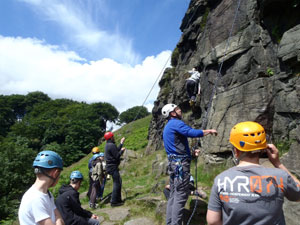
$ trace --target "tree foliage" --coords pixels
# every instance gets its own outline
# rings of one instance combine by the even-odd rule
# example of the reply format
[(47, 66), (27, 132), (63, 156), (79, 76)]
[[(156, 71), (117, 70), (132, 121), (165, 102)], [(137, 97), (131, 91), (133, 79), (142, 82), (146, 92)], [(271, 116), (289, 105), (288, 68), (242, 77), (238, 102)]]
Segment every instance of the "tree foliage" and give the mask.
[(32, 166), (33, 160), (36, 154), (37, 153), (30, 148), (29, 149), (26, 138), (18, 137), (16, 138), (8, 138), (0, 142), (1, 156), (1, 164), (2, 164), (0, 172), (0, 218), (11, 218), (16, 216), (20, 198), (24, 192), (25, 189), (28, 189), (34, 180), (34, 176)]
[(150, 114), (147, 109), (146, 107), (142, 106), (135, 106), (121, 113), (119, 117), (119, 123), (121, 124), (126, 123), (126, 124), (131, 122), (135, 120), (143, 118)]
[(34, 176), (32, 168), (32, 163), (37, 153), (43, 150), (52, 150), (58, 153), (62, 158), (65, 166), (69, 166), (90, 152), (92, 148), (98, 144), (98, 140), (102, 137), (106, 129), (106, 122), (109, 121), (115, 122), (120, 114), (112, 104), (102, 102), (90, 104), (75, 101), (67, 99), (60, 99), (52, 100), (45, 94), (41, 92), (32, 92), (26, 95), (20, 95), (0, 96), (0, 155), (2, 167), (0, 174), (0, 180), (1, 184), (0, 193), (0, 219), (8, 219), (15, 214), (21, 197), (24, 192), (33, 182)]

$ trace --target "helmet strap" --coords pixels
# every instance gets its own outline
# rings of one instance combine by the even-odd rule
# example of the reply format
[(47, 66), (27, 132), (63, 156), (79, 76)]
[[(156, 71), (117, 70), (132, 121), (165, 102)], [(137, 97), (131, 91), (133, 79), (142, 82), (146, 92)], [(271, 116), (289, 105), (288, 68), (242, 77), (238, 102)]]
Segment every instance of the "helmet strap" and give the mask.
[(173, 112), (177, 115), (175, 116), (170, 116), (176, 118), (181, 119), (181, 118), (174, 109), (172, 112)]
[(239, 164), (242, 159), (246, 156), (246, 152), (241, 152), (240, 156), (238, 157), (235, 156), (234, 148), (232, 148), (233, 161), (236, 166)]
[(36, 167), (34, 173), (35, 171), (35, 175), (36, 174), (40, 173), (44, 175), (52, 180), (51, 186), (54, 184), (57, 178), (58, 177), (55, 178), (51, 176), (47, 173), (46, 173), (44, 169), (40, 167)]
[(232, 156), (233, 156), (232, 160), (236, 167), (239, 163), (239, 159), (235, 157), (234, 147), (233, 149), (232, 147)]

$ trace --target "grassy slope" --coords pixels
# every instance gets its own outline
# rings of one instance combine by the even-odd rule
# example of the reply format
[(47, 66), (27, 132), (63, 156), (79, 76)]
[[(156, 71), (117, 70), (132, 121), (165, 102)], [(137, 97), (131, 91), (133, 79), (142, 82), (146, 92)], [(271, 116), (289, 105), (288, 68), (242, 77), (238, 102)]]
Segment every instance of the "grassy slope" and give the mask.
[[(141, 119), (126, 125), (117, 131), (115, 132), (116, 144), (124, 136), (126, 139), (124, 146), (128, 149), (135, 150), (138, 155), (138, 159), (132, 159), (124, 166), (120, 166), (121, 174), (123, 182), (123, 186), (126, 191), (126, 202), (125, 206), (130, 207), (131, 211), (130, 218), (145, 216), (150, 217), (156, 220), (158, 224), (164, 224), (164, 219), (156, 215), (155, 207), (152, 203), (138, 200), (144, 197), (155, 196), (160, 196), (164, 199), (162, 192), (154, 193), (151, 191), (155, 184), (168, 180), (168, 176), (162, 176), (156, 179), (152, 172), (152, 164), (158, 154), (165, 158), (165, 151), (157, 151), (149, 155), (145, 155), (144, 152), (148, 142), (147, 138), (149, 123), (150, 125), (151, 116), (148, 117)], [(88, 191), (88, 172), (87, 163), (92, 154), (89, 154), (78, 162), (69, 167), (64, 169), (58, 184), (52, 190), (52, 191), (56, 197), (60, 185), (69, 183), (69, 176), (72, 170), (80, 170), (83, 174), (85, 178), (79, 191), (81, 193)], [(202, 164), (198, 168), (198, 185), (203, 187), (209, 192), (211, 186), (215, 175), (224, 169), (223, 165), (219, 168), (215, 167), (211, 169), (205, 168)], [(105, 189), (104, 196), (112, 191), (112, 182), (111, 180), (107, 182)], [(86, 196), (80, 200), (85, 207), (88, 203), (88, 200)], [(102, 153), (104, 150), (105, 142), (99, 146)], [(99, 207), (110, 207), (109, 204), (105, 205), (103, 204)], [(194, 163), (192, 166), (192, 174), (194, 174)], [(124, 190), (121, 194), (125, 194)]]

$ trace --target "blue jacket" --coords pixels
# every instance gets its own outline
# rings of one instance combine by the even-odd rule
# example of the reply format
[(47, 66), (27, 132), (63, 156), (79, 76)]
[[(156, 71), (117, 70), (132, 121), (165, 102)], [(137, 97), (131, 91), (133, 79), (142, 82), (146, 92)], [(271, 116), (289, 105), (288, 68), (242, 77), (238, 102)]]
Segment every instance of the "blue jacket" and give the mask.
[(166, 150), (167, 155), (173, 154), (178, 155), (187, 155), (191, 156), (191, 152), (190, 151), (187, 137), (203, 137), (204, 134), (202, 130), (193, 129), (187, 125), (181, 120), (175, 118), (171, 118), (166, 125), (163, 132), (163, 136), (164, 146)]

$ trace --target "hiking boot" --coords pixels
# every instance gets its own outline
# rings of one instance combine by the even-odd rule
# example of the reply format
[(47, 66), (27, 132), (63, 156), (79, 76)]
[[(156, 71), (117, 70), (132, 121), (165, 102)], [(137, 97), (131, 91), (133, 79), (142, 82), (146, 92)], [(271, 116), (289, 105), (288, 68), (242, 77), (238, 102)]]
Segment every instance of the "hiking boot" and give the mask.
[(195, 104), (195, 100), (190, 100), (189, 103), (192, 108)]
[(111, 207), (115, 207), (124, 205), (124, 201), (120, 201), (122, 202), (111, 203)]

